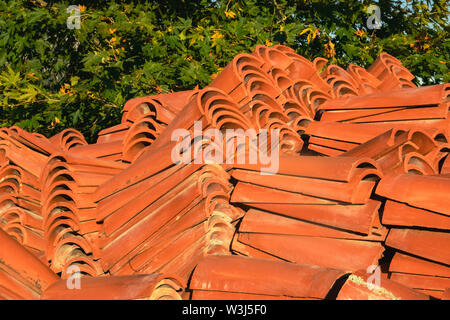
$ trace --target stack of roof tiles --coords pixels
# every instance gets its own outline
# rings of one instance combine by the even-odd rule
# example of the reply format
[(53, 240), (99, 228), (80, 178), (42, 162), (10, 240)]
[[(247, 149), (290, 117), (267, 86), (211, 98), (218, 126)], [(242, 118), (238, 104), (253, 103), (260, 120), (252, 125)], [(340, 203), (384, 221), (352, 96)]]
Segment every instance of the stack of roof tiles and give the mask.
[[(0, 129), (0, 299), (419, 299), (450, 299), (450, 149), (449, 84), (416, 87), (411, 81), (414, 77), (397, 59), (383, 52), (367, 70), (353, 64), (344, 69), (321, 58), (309, 61), (285, 46), (278, 45), (272, 48), (258, 45), (252, 54), (239, 54), (206, 88), (132, 99), (125, 104), (121, 123), (100, 132), (96, 143), (88, 144), (81, 133), (71, 128), (49, 138), (14, 127)], [(177, 143), (170, 138), (176, 129), (193, 130), (195, 121), (201, 121), (203, 132), (208, 129), (279, 129), (279, 169), (274, 175), (262, 175), (263, 164), (174, 162), (171, 155)], [(377, 286), (370, 286), (374, 276), (368, 269), (378, 265), (381, 269)], [(78, 271), (81, 279), (76, 291), (70, 288), (74, 269)], [(220, 155), (225, 159), (249, 152), (248, 147)], [(199, 145), (205, 149), (210, 141)]]

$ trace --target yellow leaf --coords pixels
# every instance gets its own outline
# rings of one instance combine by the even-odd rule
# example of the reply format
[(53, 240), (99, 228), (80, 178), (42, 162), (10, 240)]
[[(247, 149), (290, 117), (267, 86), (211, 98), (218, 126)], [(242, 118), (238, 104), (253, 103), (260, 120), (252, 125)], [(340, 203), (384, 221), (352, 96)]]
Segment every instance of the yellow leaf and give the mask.
[(183, 32), (179, 34), (180, 41), (181, 40), (185, 40), (186, 38), (186, 37)]
[(57, 117), (55, 117), (55, 123), (58, 124), (60, 123), (60, 119)]
[(332, 57), (335, 55), (335, 51), (334, 46), (335, 48), (335, 44), (330, 41), (326, 44), (325, 45), (325, 52), (327, 56), (327, 57), (331, 58)]
[(226, 11), (224, 12), (226, 17), (229, 18), (233, 18), (231, 19), (235, 18), (236, 15), (233, 11), (229, 10), (230, 11)]
[(306, 32), (310, 32), (313, 30), (311, 28), (307, 28), (303, 30), (301, 31), (303, 32), (300, 32), (299, 36), (300, 34), (300, 36), (306, 33)]
[(361, 38), (362, 38), (365, 33), (365, 31), (363, 30), (359, 30), (359, 29), (353, 33), (355, 34)]
[(316, 36), (319, 31), (319, 30), (317, 27), (313, 33), (312, 39), (314, 40)]
[(210, 37), (213, 39), (219, 39), (223, 38), (223, 36), (220, 32), (216, 31), (214, 31), (214, 34)]

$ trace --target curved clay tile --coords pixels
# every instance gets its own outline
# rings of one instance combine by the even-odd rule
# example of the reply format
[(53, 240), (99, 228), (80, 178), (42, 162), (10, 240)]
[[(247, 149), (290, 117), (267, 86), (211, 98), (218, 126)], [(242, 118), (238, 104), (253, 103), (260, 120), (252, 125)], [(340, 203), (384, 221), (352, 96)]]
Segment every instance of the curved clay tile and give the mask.
[(369, 156), (376, 161), (384, 174), (400, 174), (404, 173), (421, 174), (433, 174), (437, 173), (440, 159), (444, 154), (437, 155), (438, 149), (438, 145), (426, 131), (416, 130), (410, 130), (406, 131), (397, 129), (392, 129), (346, 152), (339, 155), (345, 157)]
[(279, 44), (277, 44), (273, 46), (273, 48), (283, 52), (288, 52), (295, 53), (295, 50), (287, 46)]
[(443, 300), (450, 300), (450, 288), (446, 288), (446, 289), (442, 295), (441, 298)]
[(450, 205), (447, 199), (448, 192), (450, 192), (450, 177), (443, 175), (426, 175), (428, 176), (401, 174), (403, 175), (389, 176), (385, 177), (381, 180), (376, 189), (376, 193), (387, 198), (406, 203), (415, 207), (432, 211), (447, 215), (450, 215)]
[(417, 256), (448, 265), (450, 265), (450, 253), (448, 249), (448, 245), (450, 242), (450, 235), (448, 232), (410, 229), (406, 229), (392, 228), (390, 231), (386, 240), (386, 245)]
[(257, 45), (254, 52), (252, 54), (262, 59), (264, 63), (261, 67), (264, 72), (268, 72), (275, 66), (285, 71), (293, 62), (291, 58), (281, 50), (275, 48), (271, 48), (263, 45)]
[[(11, 277), (22, 283), (21, 286), (27, 290), (23, 290), (29, 294), (23, 297), (28, 299), (35, 298), (41, 295), (42, 291), (59, 279), (57, 275), (55, 274), (36, 257), (17, 242), (0, 229), (0, 241), (2, 244), (2, 250), (0, 250), (0, 273), (9, 275)], [(8, 284), (4, 282), (0, 279), (0, 284), (8, 289)]]
[(450, 279), (443, 277), (416, 275), (400, 273), (391, 273), (390, 279), (391, 280), (409, 287), (418, 292), (421, 292), (427, 295), (440, 299), (445, 289), (450, 286)]
[[(267, 124), (268, 135), (276, 132), (277, 129), (279, 138), (278, 141), (274, 142), (271, 141), (271, 137), (267, 139), (264, 137), (260, 137), (259, 146), (261, 148), (267, 148), (270, 152), (270, 148), (273, 147), (278, 148), (280, 152), (285, 153), (293, 153), (295, 154), (301, 150), (303, 146), (303, 141), (300, 137), (297, 132), (284, 123), (274, 120)], [(267, 147), (264, 147), (264, 144), (267, 144)]]
[(196, 88), (192, 90), (181, 91), (162, 94), (152, 96), (153, 99), (158, 102), (174, 114), (178, 114), (185, 106), (190, 100), (200, 89)]
[(390, 55), (385, 52), (382, 52), (371, 66), (367, 69), (369, 73), (373, 74), (377, 78), (382, 81), (378, 89), (385, 91), (397, 88), (408, 87), (416, 87), (411, 81), (414, 77), (402, 64), (399, 60)]
[(374, 283), (368, 278), (372, 275), (367, 273), (364, 270), (360, 270), (351, 274), (340, 290), (337, 296), (337, 300), (430, 300), (429, 296), (411, 289), (394, 281), (380, 277), (380, 286), (376, 287)]
[(338, 279), (345, 275), (343, 271), (307, 265), (301, 265), (277, 261), (235, 256), (210, 256), (202, 260), (194, 271), (188, 289), (193, 291), (192, 299), (196, 299), (198, 293), (205, 291), (211, 291), (216, 293), (209, 296), (209, 299), (222, 299), (221, 292), (248, 294), (285, 298), (309, 298), (324, 299)]
[(44, 166), (47, 160), (47, 156), (30, 148), (22, 146), (19, 146), (14, 143), (7, 141), (2, 144), (0, 140), (1, 150), (8, 162), (18, 166), (24, 170), (28, 172), (35, 177), (39, 177)]
[(78, 131), (70, 128), (71, 129), (66, 129), (53, 136), (48, 140), (60, 148), (65, 151), (69, 151), (72, 148), (78, 146), (83, 146), (88, 144), (85, 139), (83, 135)]
[(450, 230), (450, 217), (430, 211), (421, 209), (407, 205), (403, 203), (395, 201), (387, 200), (383, 212), (382, 224), (387, 225), (398, 226), (417, 227), (421, 227), (437, 229)]
[(128, 130), (131, 124), (132, 123), (121, 123), (119, 124), (102, 130), (98, 133), (97, 144), (101, 144), (118, 141), (122, 141)]
[(305, 195), (298, 193), (290, 192), (272, 188), (239, 181), (238, 182), (233, 190), (231, 202), (236, 203), (241, 203), (245, 205), (254, 206), (270, 204), (277, 206), (281, 209), (285, 204), (300, 205), (309, 205), (313, 204), (324, 205), (334, 205), (339, 204), (339, 202)]
[(122, 123), (126, 123), (128, 122), (133, 123), (135, 122), (144, 115), (152, 116), (160, 123), (168, 124), (176, 115), (176, 114), (168, 110), (160, 101), (154, 100), (152, 96), (147, 97), (143, 97), (131, 99), (126, 102), (123, 108), (124, 112), (122, 116)]
[(374, 76), (365, 69), (359, 66), (351, 64), (347, 67), (347, 71), (353, 78), (357, 82), (359, 94), (369, 94), (374, 93), (378, 91), (377, 87), (381, 84), (381, 81)]
[(226, 66), (210, 84), (209, 87), (213, 88), (217, 88), (229, 94), (236, 103), (239, 103), (247, 98), (248, 94), (246, 87), (243, 73), (247, 66), (252, 66), (254, 71), (259, 70), (264, 62), (259, 58), (253, 55), (245, 54), (239, 54)]
[(272, 203), (267, 200), (268, 203), (260, 203), (244, 202), (246, 205), (291, 218), (315, 223), (339, 229), (368, 235), (370, 233), (374, 218), (378, 213), (380, 203), (376, 201), (371, 201), (367, 204), (361, 205), (343, 205), (309, 204)]
[(155, 251), (145, 267), (139, 272), (146, 273), (160, 272), (176, 274), (186, 281), (188, 281), (189, 277), (197, 262), (206, 254), (204, 250), (207, 244), (207, 234), (205, 234), (205, 228), (204, 223), (192, 227), (192, 228), (170, 239), (162, 246), (158, 248)]
[(123, 276), (88, 278), (81, 278), (80, 283), (80, 289), (67, 289), (67, 280), (61, 280), (55, 283), (45, 290), (41, 298), (43, 300), (140, 300), (145, 299), (154, 300), (181, 300), (181, 293), (185, 287), (185, 284), (175, 276), (162, 274), (142, 274), (144, 275)]
[(252, 173), (239, 170), (234, 170), (232, 176), (237, 180), (282, 190), (325, 199), (345, 202), (355, 204), (363, 204), (367, 202), (375, 185), (375, 181), (370, 181), (373, 179), (368, 179), (364, 180), (365, 176), (361, 175), (350, 182), (346, 183), (327, 180), (323, 180), (276, 174), (263, 176), (258, 173)]
[(319, 72), (323, 69), (328, 62), (329, 60), (325, 58), (321, 57), (316, 57), (313, 61), (314, 68)]
[(39, 216), (19, 207), (13, 207), (0, 214), (0, 227), (7, 233), (23, 245), (38, 254), (44, 251), (45, 247), (45, 243), (43, 239), (42, 220)]
[(252, 112), (252, 116), (251, 118), (252, 122), (257, 129), (268, 128), (268, 121), (277, 121), (280, 123), (288, 123), (289, 119), (282, 110), (275, 110), (265, 103), (258, 100), (253, 100), (250, 105)]
[(340, 67), (336, 65), (329, 65), (322, 73), (321, 75), (331, 88), (332, 88), (333, 96), (336, 99), (342, 98), (348, 96), (357, 96), (359, 93), (358, 88), (358, 84), (355, 80), (350, 74)]
[(54, 154), (49, 160), (41, 178), (43, 194), (42, 203), (42, 213), (44, 220), (44, 226), (45, 238), (47, 243), (46, 256), (53, 270), (64, 273), (65, 269), (72, 265), (78, 265), (84, 259), (83, 265), (90, 267), (84, 269), (84, 274), (96, 276), (103, 273), (93, 256), (93, 241), (89, 238), (98, 231), (99, 227), (95, 223), (95, 210), (88, 209), (96, 207), (89, 196), (97, 189), (98, 185), (108, 180), (109, 176), (101, 173), (101, 168), (110, 170), (118, 166), (108, 161), (76, 155)]
[(450, 278), (450, 268), (442, 264), (423, 259), (419, 257), (401, 253), (396, 251), (389, 265), (389, 271), (391, 272), (412, 274), (421, 275), (443, 277)]
[(306, 134), (305, 135), (307, 129), (306, 129), (313, 121), (314, 120), (309, 117), (301, 116), (298, 116), (289, 124), (299, 135), (302, 139), (305, 137), (307, 137)]
[(122, 159), (123, 161), (132, 162), (142, 153), (145, 148), (153, 143), (153, 142), (164, 129), (165, 126), (157, 122), (153, 116), (145, 115), (146, 114), (137, 119), (130, 128), (127, 133), (123, 141), (123, 154)]
[[(240, 233), (238, 240), (243, 243), (277, 257), (278, 259), (302, 264), (307, 264), (350, 271), (354, 271), (362, 268), (366, 268), (369, 265), (377, 264), (382, 255), (384, 248), (380, 242), (376, 242), (360, 240), (341, 239), (337, 239), (322, 237), (301, 236), (277, 234)], [(329, 256), (329, 252), (334, 252), (335, 254)]]
[(122, 154), (123, 144), (122, 140), (117, 140), (110, 142), (106, 142), (93, 144), (89, 144), (81, 146), (76, 146), (71, 149), (72, 154), (76, 154), (98, 158), (112, 160), (122, 160)]
[(293, 85), (293, 81), (292, 80), (289, 76), (284, 70), (277, 68), (273, 68), (270, 73), (270, 74), (278, 88), (279, 88), (282, 94), (283, 94), (285, 90), (286, 90)]
[(398, 89), (386, 92), (379, 92), (361, 96), (330, 100), (322, 104), (319, 109), (322, 121), (343, 121), (357, 123), (367, 123), (392, 122), (391, 127), (396, 126), (400, 120), (405, 124), (409, 123), (424, 126), (423, 120), (434, 121), (447, 118), (448, 110), (448, 101), (445, 101), (447, 84), (415, 88), (410, 88)]
[(440, 174), (450, 174), (450, 158), (448, 155), (443, 161), (440, 167)]
[(212, 165), (207, 165), (200, 171), (199, 182), (199, 187), (202, 191), (202, 197), (206, 198), (205, 209), (206, 216), (208, 217), (207, 226), (208, 235), (207, 240), (207, 248), (205, 248), (206, 254), (230, 254), (229, 249), (235, 230), (231, 222), (240, 217), (240, 212), (230, 204), (230, 200), (231, 185), (229, 181), (229, 175), (225, 173), (221, 167)]
[[(374, 175), (382, 176), (379, 165), (372, 159), (365, 157), (330, 157), (308, 156), (303, 156), (288, 154), (281, 154), (278, 160), (279, 164), (277, 174), (300, 177), (334, 181), (339, 182), (350, 182), (361, 175), (365, 176)], [(260, 166), (243, 164), (241, 165), (235, 165), (235, 168), (239, 168), (257, 171), (261, 170)]]
[(42, 136), (37, 136), (26, 131), (16, 126), (10, 127), (9, 134), (10, 138), (11, 138), (24, 145), (31, 149), (36, 151), (43, 155), (47, 156), (54, 152), (58, 152), (58, 148), (54, 145), (46, 138)]
[(326, 92), (315, 87), (313, 83), (307, 80), (301, 79), (303, 80), (297, 80), (286, 93), (287, 98), (295, 100), (304, 112), (306, 112), (301, 115), (308, 116), (314, 118), (316, 111), (320, 106), (322, 104), (332, 97)]

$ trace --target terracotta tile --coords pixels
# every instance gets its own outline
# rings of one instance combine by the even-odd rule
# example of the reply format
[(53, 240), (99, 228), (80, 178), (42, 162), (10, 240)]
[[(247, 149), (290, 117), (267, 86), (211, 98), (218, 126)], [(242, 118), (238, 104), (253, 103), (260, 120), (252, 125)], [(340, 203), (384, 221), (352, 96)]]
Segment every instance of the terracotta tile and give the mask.
[(450, 252), (448, 249), (448, 245), (450, 242), (450, 234), (446, 232), (442, 232), (408, 229), (397, 229), (391, 228), (386, 240), (386, 245), (433, 261), (443, 263), (449, 265), (450, 263)]
[[(185, 223), (189, 223), (191, 218), (195, 219), (194, 214), (191, 215), (187, 221), (183, 219), (188, 213), (195, 213), (200, 223), (204, 220), (205, 216), (204, 208), (202, 207), (202, 203), (198, 197), (186, 207), (181, 210), (178, 214), (167, 221), (165, 227), (159, 229), (134, 248), (121, 258), (117, 260), (117, 263), (111, 267), (110, 272), (114, 274), (131, 274), (142, 269), (142, 266), (146, 265), (148, 260), (151, 260), (155, 252), (162, 246), (174, 239), (178, 234), (195, 226), (194, 224), (184, 225)], [(183, 224), (186, 229), (179, 229), (177, 222), (183, 223)], [(126, 268), (130, 268), (129, 272)]]
[(27, 132), (24, 130), (16, 126), (11, 126), (8, 131), (8, 134), (10, 138), (19, 143), (44, 155), (49, 155), (52, 153), (60, 150), (55, 146), (46, 138), (42, 136), (37, 136)]
[(420, 209), (415, 207), (409, 206), (403, 203), (395, 201), (387, 200), (384, 207), (382, 221), (384, 225), (415, 227), (421, 227), (437, 229), (450, 230), (450, 217), (446, 215), (436, 213), (432, 211)]
[(434, 85), (415, 88), (405, 88), (394, 90), (352, 97), (336, 100), (330, 100), (321, 105), (319, 109), (322, 110), (339, 110), (362, 109), (371, 109), (380, 108), (399, 107), (429, 105), (436, 105), (441, 103), (446, 90), (447, 84), (442, 84), (440, 85)]
[(442, 300), (450, 300), (450, 288), (447, 288), (444, 292), (442, 296), (441, 297)]
[(431, 276), (416, 275), (400, 273), (391, 273), (390, 279), (397, 282), (414, 289), (420, 289), (441, 291), (443, 292), (450, 284), (450, 278), (445, 278), (441, 277)]
[(52, 144), (60, 148), (65, 151), (67, 151), (74, 147), (79, 146), (87, 145), (87, 143), (84, 137), (81, 133), (74, 129), (66, 129), (53, 136), (48, 139)]
[[(339, 299), (444, 298), (449, 264), (446, 249), (449, 211), (446, 201), (450, 145), (449, 84), (417, 87), (410, 81), (415, 77), (395, 58), (383, 52), (368, 69), (353, 65), (344, 69), (319, 56), (311, 62), (283, 44), (270, 47), (258, 45), (253, 53), (237, 55), (206, 88), (134, 98), (125, 102), (121, 123), (100, 131), (96, 144), (88, 144), (80, 132), (69, 127), (50, 138), (15, 127), (0, 129), (0, 226), (19, 255), (9, 249), (2, 253), (15, 265), (0, 265), (0, 299), (38, 299), (43, 289), (33, 279), (60, 280), (44, 293), (44, 298), (71, 299), (140, 299), (144, 298), (229, 299), (324, 299), (337, 279), (344, 280), (349, 275), (331, 268), (354, 272), (339, 291)], [(260, 175), (267, 167), (259, 160), (254, 164), (237, 164), (239, 157), (249, 157), (252, 146), (242, 145), (236, 150), (223, 150), (221, 156), (230, 163), (212, 165), (173, 163), (171, 153), (177, 142), (171, 139), (174, 130), (185, 129), (192, 134), (197, 120), (202, 121), (202, 129), (279, 129), (279, 170), (273, 175)], [(368, 275), (359, 270), (383, 262), (382, 290), (367, 291)], [(79, 267), (87, 288), (76, 291), (65, 289), (68, 266)], [(387, 279), (386, 269), (397, 282), (405, 283), (414, 290)], [(172, 280), (159, 280), (160, 273), (173, 275)], [(21, 255), (35, 262), (24, 264), (17, 260)], [(192, 295), (183, 289), (192, 277), (191, 286)], [(124, 282), (132, 283), (133, 291), (124, 291)], [(298, 274), (301, 282), (291, 282)], [(211, 142), (203, 140), (202, 149)]]
[(232, 203), (240, 203), (252, 206), (259, 204), (276, 204), (275, 208), (282, 208), (281, 204), (297, 204), (306, 205), (310, 204), (333, 205), (339, 204), (337, 201), (323, 199), (318, 197), (308, 196), (301, 193), (292, 192), (280, 190), (249, 183), (239, 181), (234, 188), (231, 199)]
[[(346, 157), (325, 157), (303, 156), (285, 154), (281, 154), (279, 158), (279, 166), (277, 174), (321, 179), (345, 182), (349, 182), (354, 178), (360, 174), (366, 175), (376, 172), (369, 169), (377, 169), (377, 165), (376, 162), (369, 158), (357, 157), (358, 158)], [(257, 171), (262, 169), (254, 165), (237, 164), (233, 167)]]
[(376, 287), (374, 283), (368, 278), (372, 275), (361, 270), (353, 273), (347, 280), (337, 295), (337, 300), (430, 300), (429, 296), (394, 281), (386, 279), (382, 277), (380, 279), (379, 287)]
[[(194, 298), (197, 290), (206, 291), (216, 291), (263, 295), (280, 296), (295, 298), (312, 298), (321, 299), (325, 298), (336, 280), (343, 276), (346, 273), (338, 270), (305, 265), (300, 265), (261, 259), (233, 256), (210, 256), (201, 261), (194, 271), (189, 286), (189, 290), (194, 290), (193, 294)], [(296, 278), (296, 282), (291, 280)]]
[[(304, 264), (317, 265), (330, 268), (335, 268), (350, 271), (366, 268), (370, 265), (377, 264), (384, 250), (383, 246), (379, 242), (374, 242), (355, 240), (348, 240), (305, 236), (301, 236), (247, 233), (248, 234), (239, 234), (239, 241), (243, 243), (278, 257), (283, 260)], [(332, 256), (328, 252), (333, 252)]]
[(422, 258), (396, 252), (394, 255), (392, 260), (389, 265), (389, 271), (392, 272), (412, 274), (433, 276), (444, 277), (450, 278), (450, 269), (448, 266), (441, 264), (422, 259)]
[(450, 214), (450, 204), (447, 200), (446, 196), (450, 190), (450, 177), (443, 175), (434, 175), (426, 176), (402, 174), (383, 178), (378, 185), (376, 189), (376, 194), (401, 202), (406, 203), (411, 206), (432, 211), (449, 216)]
[[(14, 288), (18, 285), (22, 287), (27, 287), (27, 289), (23, 291), (23, 295), (28, 292), (27, 296), (22, 296), (25, 298), (30, 298), (39, 296), (47, 287), (59, 279), (57, 275), (55, 274), (36, 257), (28, 251), (15, 240), (13, 239), (2, 230), (0, 228), (0, 241), (2, 244), (2, 250), (0, 250), (0, 264), (1, 274), (10, 274), (3, 279), (9, 278), (11, 280), (0, 281), (0, 285), (5, 286), (16, 293), (15, 289), (10, 287), (11, 283), (15, 283)], [(19, 285), (17, 281), (22, 283)]]
[(314, 298), (303, 298), (283, 296), (278, 296), (263, 294), (256, 294), (242, 293), (230, 292), (207, 290), (209, 291), (200, 290), (196, 290), (192, 293), (191, 298), (193, 300), (321, 300)]
[(170, 123), (175, 116), (175, 114), (166, 108), (159, 102), (155, 100), (151, 96), (135, 98), (128, 100), (125, 104), (123, 108), (124, 112), (122, 116), (122, 124), (127, 122), (134, 123), (140, 118), (145, 115), (150, 115), (159, 121), (166, 124)]
[(362, 204), (367, 203), (376, 181), (360, 180), (364, 177), (363, 173), (358, 179), (357, 177), (350, 182), (346, 183), (329, 180), (305, 178), (278, 174), (263, 176), (258, 173), (252, 173), (248, 171), (240, 170), (234, 170), (232, 176), (237, 180), (291, 192), (300, 193), (304, 195), (356, 204)]
[(239, 233), (257, 233), (276, 234), (325, 237), (341, 239), (367, 240), (376, 241), (383, 241), (384, 237), (371, 234), (371, 228), (367, 228), (367, 231), (360, 233), (367, 233), (364, 235), (358, 234), (354, 232), (346, 232), (346, 231), (337, 229), (336, 223), (328, 221), (320, 224), (311, 223), (274, 214), (258, 210), (250, 209), (243, 218), (239, 228)]
[(43, 300), (137, 300), (146, 299), (153, 300), (181, 300), (180, 292), (184, 289), (185, 284), (175, 276), (160, 274), (150, 274), (146, 275), (121, 276), (88, 278), (80, 278), (80, 289), (67, 289), (67, 280), (61, 280), (48, 287), (44, 292), (41, 298)]
[(115, 141), (100, 143), (85, 145), (76, 146), (71, 149), (72, 152), (78, 154), (99, 158), (103, 158), (110, 157), (113, 155), (119, 155), (121, 159), (123, 147), (122, 140), (117, 140)]
[(120, 123), (120, 124), (104, 129), (98, 133), (97, 144), (100, 144), (112, 142), (123, 141), (124, 138), (127, 133), (128, 130), (131, 125), (131, 123)]

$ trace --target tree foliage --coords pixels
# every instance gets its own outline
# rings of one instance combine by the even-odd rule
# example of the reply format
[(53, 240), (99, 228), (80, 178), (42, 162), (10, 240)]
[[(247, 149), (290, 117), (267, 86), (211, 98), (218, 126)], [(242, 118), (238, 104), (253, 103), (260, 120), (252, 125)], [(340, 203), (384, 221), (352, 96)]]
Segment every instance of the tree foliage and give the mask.
[[(1, 126), (17, 125), (25, 129), (50, 135), (71, 126), (81, 131), (92, 142), (99, 130), (118, 123), (124, 102), (132, 97), (203, 87), (238, 53), (252, 51), (257, 44), (286, 44), (310, 60), (320, 55), (345, 68), (350, 62), (365, 67), (371, 64), (381, 51), (386, 51), (399, 59), (416, 77), (416, 84), (435, 84), (449, 81), (448, 6), (446, 0), (426, 1), (303, 1), (263, 0), (139, 1), (124, 3), (113, 1), (80, 2), (81, 29), (68, 29), (66, 22), (70, 14), (66, 10), (71, 3), (67, 1), (16, 1), (0, 2), (0, 82)], [(380, 7), (382, 24), (380, 29), (368, 29), (366, 23), (369, 16), (367, 9), (373, 3)]]

